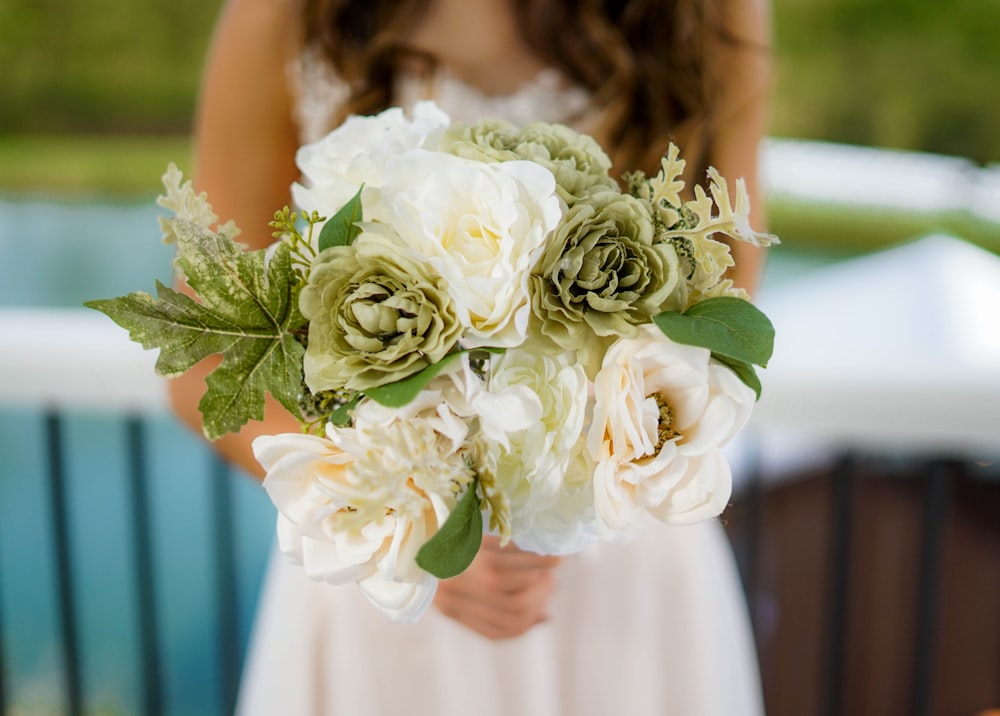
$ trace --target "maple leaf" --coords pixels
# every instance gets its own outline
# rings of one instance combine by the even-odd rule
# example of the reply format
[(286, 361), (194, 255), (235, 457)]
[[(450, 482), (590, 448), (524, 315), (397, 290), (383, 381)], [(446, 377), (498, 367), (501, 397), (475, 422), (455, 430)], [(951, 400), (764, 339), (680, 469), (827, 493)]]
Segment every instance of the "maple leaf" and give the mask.
[(91, 301), (84, 304), (102, 312), (129, 331), (130, 338), (148, 349), (159, 349), (156, 371), (170, 378), (181, 374), (209, 355), (222, 353), (223, 361), (206, 379), (207, 390), (199, 403), (205, 435), (212, 440), (239, 429), (249, 420), (262, 420), (265, 396), (269, 392), (286, 408), (297, 415), (302, 382), (302, 359), (304, 348), (294, 335), (307, 325), (298, 308), (298, 286), (288, 245), (279, 242), (271, 253), (267, 250), (245, 251), (225, 233), (216, 233), (193, 222), (173, 219), (178, 248), (176, 263), (200, 302), (157, 281), (157, 298), (141, 291), (115, 298)]

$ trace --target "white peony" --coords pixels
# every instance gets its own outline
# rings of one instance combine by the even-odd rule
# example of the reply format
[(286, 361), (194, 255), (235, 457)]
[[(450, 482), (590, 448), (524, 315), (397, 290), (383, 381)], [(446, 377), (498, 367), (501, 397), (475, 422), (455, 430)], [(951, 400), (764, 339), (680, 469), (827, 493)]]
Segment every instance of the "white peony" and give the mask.
[(595, 464), (587, 452), (585, 435), (581, 435), (570, 451), (570, 458), (563, 476), (563, 484), (555, 503), (547, 509), (529, 514), (522, 529), (522, 539), (518, 544), (533, 551), (548, 554), (570, 554), (580, 551), (600, 537), (596, 524), (593, 479)]
[(506, 445), (494, 441), (489, 451), (489, 458), (498, 488), (506, 494), (511, 510), (511, 537), (522, 548), (548, 554), (564, 554), (577, 551), (593, 539), (593, 531), (586, 528), (592, 520), (593, 503), (590, 473), (585, 469), (568, 471), (583, 429), (588, 399), (588, 383), (583, 368), (571, 362), (569, 354), (549, 356), (514, 349), (491, 361), (489, 390), (501, 395), (530, 389), (541, 407), (540, 416), (534, 423), (511, 435)]
[(548, 236), (562, 217), (563, 205), (556, 193), (555, 179), (549, 170), (530, 162), (484, 163), (420, 149), (404, 153), (386, 165), (378, 202), (370, 202), (373, 209), (365, 218), (390, 224), (413, 252), (425, 258), (446, 280), (469, 346), (517, 346), (525, 340), (530, 310), (527, 281)]
[(637, 338), (617, 340), (608, 351), (594, 383), (595, 404), (586, 447), (596, 466), (594, 476), (595, 509), (601, 537), (612, 542), (626, 540), (638, 535), (645, 512), (667, 523), (691, 523), (719, 515), (731, 495), (731, 470), (720, 449), (739, 432), (749, 418), (756, 396), (730, 369), (710, 359), (708, 349), (672, 343), (653, 324), (645, 324)]
[(378, 423), (359, 421), (358, 428), (329, 428), (327, 438), (293, 434), (258, 437), (254, 442), (254, 453), (267, 472), (264, 486), (279, 512), (278, 525), (279, 548), (290, 558), (302, 564), (309, 578), (334, 584), (357, 582), (373, 605), (395, 621), (414, 621), (429, 607), (438, 581), (416, 565), (416, 553), (448, 517), (463, 489), (472, 483), (473, 474), (462, 449), (466, 429), (463, 420), (442, 421), (396, 420)]
[(352, 198), (363, 184), (366, 188), (363, 204), (377, 201), (377, 187), (381, 186), (386, 162), (400, 154), (419, 147), (435, 148), (451, 120), (432, 102), (420, 102), (415, 105), (409, 119), (400, 108), (392, 108), (372, 116), (352, 116), (322, 139), (301, 147), (296, 154), (296, 162), (302, 174), (302, 183), (293, 184), (292, 193), (295, 203), (306, 212), (316, 211), (323, 216), (330, 217)]
[(508, 446), (510, 434), (538, 424), (542, 409), (537, 395), (527, 387), (514, 385), (495, 390), (487, 386), (471, 367), (468, 353), (463, 353), (454, 360), (406, 405), (394, 408), (386, 407), (369, 400), (363, 401), (354, 411), (355, 425), (387, 425), (395, 421), (421, 420), (432, 424), (437, 431), (452, 438), (457, 443), (468, 444), (469, 424), (474, 422), (477, 429), (489, 440)]

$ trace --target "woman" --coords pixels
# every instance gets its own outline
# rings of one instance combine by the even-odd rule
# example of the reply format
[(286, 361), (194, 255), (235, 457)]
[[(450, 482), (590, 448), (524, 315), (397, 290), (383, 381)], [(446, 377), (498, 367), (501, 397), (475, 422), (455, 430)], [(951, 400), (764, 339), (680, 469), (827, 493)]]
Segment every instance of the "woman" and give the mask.
[[(767, 16), (761, 0), (682, 0), (598, 2), (483, 0), (229, 0), (223, 11), (207, 67), (197, 124), (195, 180), (223, 219), (234, 219), (252, 248), (271, 243), (268, 221), (276, 208), (288, 203), (297, 146), (318, 137), (350, 113), (365, 113), (431, 96), (456, 120), (481, 117), (569, 122), (600, 139), (620, 170), (655, 167), (670, 138), (681, 145), (690, 169), (712, 165), (728, 178), (745, 177), (761, 223), (755, 174), (757, 147), (765, 125)], [(244, 714), (385, 713), (573, 714), (606, 713), (754, 714), (761, 710), (752, 645), (739, 589), (724, 536), (716, 522), (693, 527), (650, 529), (639, 542), (619, 549), (601, 546), (562, 560), (500, 547), (489, 539), (468, 571), (440, 585), (433, 609), (416, 625), (391, 624), (353, 591), (309, 582), (296, 569), (276, 561), (267, 584), (240, 705)], [(274, 403), (263, 420), (215, 443), (223, 455), (260, 477), (249, 445), (258, 434), (298, 431), (298, 423)], [(172, 383), (174, 409), (192, 426), (200, 425), (197, 403), (212, 365), (206, 363)], [(737, 283), (751, 288), (761, 260), (751, 247), (736, 246)]]

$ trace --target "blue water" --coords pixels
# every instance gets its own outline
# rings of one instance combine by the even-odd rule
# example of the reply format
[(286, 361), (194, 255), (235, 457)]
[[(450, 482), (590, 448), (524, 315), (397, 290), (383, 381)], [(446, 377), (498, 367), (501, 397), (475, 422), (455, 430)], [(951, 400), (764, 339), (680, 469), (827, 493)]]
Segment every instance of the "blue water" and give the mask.
[[(138, 622), (123, 424), (120, 415), (69, 413), (65, 428), (69, 516), (84, 695), (88, 712), (126, 714), (140, 712)], [(169, 415), (154, 416), (149, 427), (151, 527), (166, 714), (217, 714), (220, 700), (211, 505), (211, 467), (209, 451)], [(3, 678), (7, 701), (32, 714), (63, 713), (63, 680), (44, 438), (44, 417), (39, 412), (0, 408), (0, 619)], [(160, 244), (156, 218), (159, 211), (152, 200), (134, 205), (62, 204), (40, 201), (0, 201), (0, 306), (74, 307), (86, 300), (153, 288), (155, 278), (169, 282), (172, 250)], [(257, 483), (238, 473), (232, 477), (236, 514), (240, 628), (245, 643), (273, 533), (274, 511)]]
[(157, 217), (160, 210), (152, 199), (142, 203), (117, 205), (80, 203), (64, 204), (42, 201), (0, 201), (0, 306), (79, 306), (84, 301), (94, 298), (118, 295), (139, 289), (152, 290), (156, 278), (169, 281), (172, 249), (159, 241)]

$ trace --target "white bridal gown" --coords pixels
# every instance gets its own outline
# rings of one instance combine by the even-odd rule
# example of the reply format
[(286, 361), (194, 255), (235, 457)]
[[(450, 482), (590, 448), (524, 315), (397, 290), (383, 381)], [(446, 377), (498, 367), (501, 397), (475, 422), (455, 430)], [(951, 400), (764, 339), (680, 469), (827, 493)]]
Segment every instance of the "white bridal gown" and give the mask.
[[(243, 716), (384, 716), (558, 716), (623, 715), (738, 716), (763, 713), (756, 658), (743, 596), (728, 542), (717, 520), (691, 526), (675, 527), (653, 524), (636, 543), (615, 547), (599, 544), (562, 561), (550, 620), (517, 639), (491, 642), (430, 608), (417, 624), (395, 624), (376, 611), (354, 585), (336, 587), (310, 581), (279, 555), (273, 559), (261, 597), (242, 684), (239, 711)], [(588, 102), (582, 90), (561, 88), (556, 76), (545, 73), (510, 97), (490, 97), (445, 75), (434, 79), (433, 97), (453, 119), (466, 121), (485, 116), (520, 122), (533, 120), (562, 121)], [(305, 89), (299, 108), (304, 140), (318, 139), (344, 90), (315, 66), (306, 66), (301, 75)], [(400, 104), (406, 105), (429, 89), (426, 83), (410, 82), (401, 90)]]

